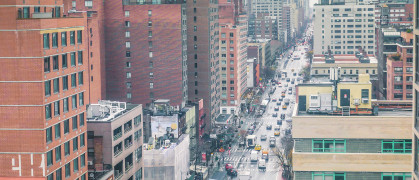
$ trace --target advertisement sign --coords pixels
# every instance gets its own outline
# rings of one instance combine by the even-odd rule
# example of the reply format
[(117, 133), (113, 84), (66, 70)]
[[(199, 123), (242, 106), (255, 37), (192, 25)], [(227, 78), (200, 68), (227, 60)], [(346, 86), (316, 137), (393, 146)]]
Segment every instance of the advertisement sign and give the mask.
[(206, 153), (202, 153), (202, 161), (206, 161)]
[(174, 138), (178, 138), (178, 117), (176, 113), (175, 115), (171, 116), (152, 116), (151, 119), (151, 130), (152, 136), (157, 138), (165, 135), (167, 132), (172, 133), (173, 133), (174, 137)]

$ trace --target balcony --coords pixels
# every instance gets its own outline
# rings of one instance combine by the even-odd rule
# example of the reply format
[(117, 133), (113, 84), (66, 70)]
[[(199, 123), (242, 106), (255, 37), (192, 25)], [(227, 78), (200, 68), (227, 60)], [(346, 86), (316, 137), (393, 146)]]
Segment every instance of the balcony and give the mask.
[(130, 136), (124, 140), (124, 148), (126, 149), (130, 148), (133, 144), (132, 140), (132, 136)]
[(113, 139), (114, 141), (120, 138), (121, 136), (122, 138), (122, 132), (119, 133), (114, 135)]

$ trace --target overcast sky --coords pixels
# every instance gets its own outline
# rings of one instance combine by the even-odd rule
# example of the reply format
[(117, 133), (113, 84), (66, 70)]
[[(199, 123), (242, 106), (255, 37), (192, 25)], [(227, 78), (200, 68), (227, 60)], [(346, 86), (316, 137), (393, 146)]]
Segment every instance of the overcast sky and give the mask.
[(318, 1), (316, 0), (309, 0), (310, 2), (310, 7), (314, 7), (312, 6)]

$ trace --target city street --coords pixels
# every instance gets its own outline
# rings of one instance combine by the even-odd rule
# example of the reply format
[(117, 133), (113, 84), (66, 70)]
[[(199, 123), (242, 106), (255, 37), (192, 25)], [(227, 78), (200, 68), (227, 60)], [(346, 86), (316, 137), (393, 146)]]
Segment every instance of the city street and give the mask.
[[(276, 136), (276, 146), (281, 149), (281, 140), (285, 135), (286, 130), (291, 130), (291, 120), (292, 112), (295, 107), (295, 85), (299, 83), (297, 79), (302, 68), (310, 62), (306, 57), (306, 52), (305, 48), (309, 48), (309, 45), (296, 45), (294, 53), (291, 49), (284, 55), (276, 72), (275, 79), (281, 83), (281, 85), (275, 85), (276, 89), (274, 93), (270, 95), (270, 88), (273, 88), (271, 83), (263, 95), (261, 99), (271, 98), (262, 117), (256, 118), (253, 116), (245, 117), (245, 127), (249, 126), (254, 122), (259, 122), (253, 134), (257, 136), (256, 144), (261, 145), (262, 149), (269, 150), (269, 159), (266, 163), (266, 169), (258, 169), (258, 162), (250, 162), (251, 151), (254, 149), (243, 147), (238, 148), (238, 145), (233, 145), (230, 152), (226, 151), (221, 156), (221, 167), (223, 171), (226, 163), (232, 164), (238, 171), (238, 176), (233, 178), (227, 175), (227, 179), (258, 179), (263, 180), (267, 179), (271, 180), (273, 179), (277, 180), (282, 179), (282, 167), (279, 159), (277, 155), (275, 155), (271, 147), (269, 147), (269, 138), (274, 135), (274, 128), (277, 124), (277, 120), (281, 120), (281, 114), (285, 114), (285, 118), (280, 126), (280, 136)], [(289, 106), (285, 109), (281, 109), (285, 99), (289, 99), (290, 101)], [(277, 100), (281, 97), (282, 91), (286, 91), (285, 96), (281, 102)], [(278, 72), (287, 72), (287, 78), (280, 78), (282, 75)], [(267, 135), (267, 140), (261, 141), (261, 135)], [(292, 87), (292, 93), (289, 95), (288, 87)], [(295, 83), (287, 82), (288, 77), (291, 82), (294, 78)], [(258, 159), (261, 159), (261, 150), (258, 154)], [(272, 126), (272, 130), (267, 130), (268, 125)], [(294, 60), (292, 59), (299, 56), (300, 60)], [(279, 107), (279, 110), (275, 111), (275, 107)], [(277, 117), (272, 116), (277, 112)], [(282, 105), (277, 105), (278, 101)]]

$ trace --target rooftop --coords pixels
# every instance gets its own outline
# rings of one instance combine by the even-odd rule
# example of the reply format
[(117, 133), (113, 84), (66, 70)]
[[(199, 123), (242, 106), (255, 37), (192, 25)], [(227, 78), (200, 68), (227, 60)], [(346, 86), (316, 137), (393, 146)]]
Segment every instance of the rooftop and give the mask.
[[(333, 55), (334, 59), (335, 62), (332, 64), (361, 64), (358, 57), (355, 56), (357, 55)], [(314, 55), (313, 59), (313, 63), (315, 64), (319, 64), (326, 63), (325, 59), (327, 58), (325, 56), (321, 54), (322, 55)], [(368, 57), (370, 61), (369, 63), (376, 63), (378, 62), (374, 55), (368, 55)], [(367, 62), (366, 64), (368, 64)]]
[[(378, 114), (377, 116), (389, 117), (396, 116), (394, 117), (407, 116), (412, 116), (412, 109), (391, 109), (393, 110), (378, 109)], [(298, 111), (296, 114), (296, 116), (314, 116), (342, 116), (342, 114), (320, 114), (308, 113), (304, 111)], [(371, 115), (362, 114), (358, 115), (351, 114), (350, 116), (356, 116), (354, 117), (361, 116), (373, 116), (372, 112), (371, 110)], [(348, 117), (347, 115), (346, 117)]]
[(87, 108), (87, 121), (92, 122), (111, 122), (133, 109), (141, 106), (142, 105), (132, 104), (127, 104), (126, 102), (122, 102), (105, 100), (101, 100), (96, 104), (90, 104)]

